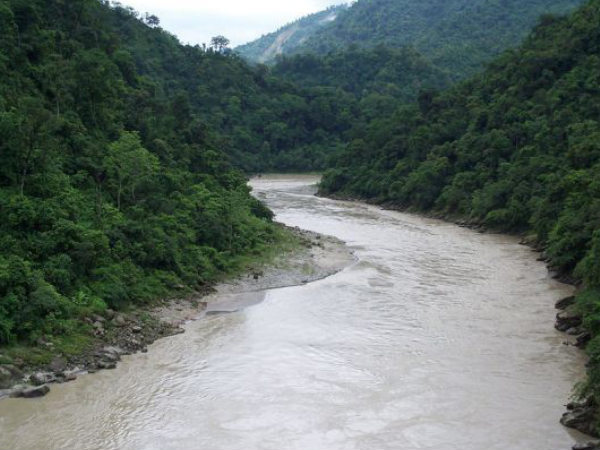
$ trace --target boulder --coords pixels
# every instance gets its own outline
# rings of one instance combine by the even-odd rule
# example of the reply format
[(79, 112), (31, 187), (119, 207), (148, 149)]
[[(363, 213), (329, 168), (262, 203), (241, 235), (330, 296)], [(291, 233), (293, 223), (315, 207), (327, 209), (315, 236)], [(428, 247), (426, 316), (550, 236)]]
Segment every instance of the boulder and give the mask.
[(23, 391), (28, 387), (24, 385), (15, 385), (10, 391), (9, 396), (12, 398), (18, 398), (22, 397)]
[(59, 374), (59, 377), (65, 382), (69, 382), (73, 381), (77, 379), (77, 374), (78, 370), (73, 370), (69, 371), (64, 371)]
[(4, 366), (0, 366), (0, 389), (6, 389), (10, 388), (13, 383), (13, 377), (11, 372)]
[(564, 332), (572, 328), (579, 327), (582, 323), (582, 319), (580, 314), (572, 307), (557, 314), (555, 328), (560, 331)]
[(115, 311), (111, 309), (107, 309), (105, 312), (105, 315), (107, 319), (111, 320), (115, 317), (116, 313)]
[(564, 413), (560, 421), (563, 426), (577, 430), (585, 434), (593, 435), (595, 431), (594, 421), (595, 421), (596, 408), (592, 400), (590, 399), (581, 403), (571, 403), (567, 405), (568, 412)]
[(42, 372), (38, 372), (31, 375), (30, 374), (29, 381), (35, 386), (40, 386), (50, 382), (55, 381), (55, 378), (53, 374)]
[(589, 342), (592, 338), (592, 336), (590, 332), (585, 332), (583, 333), (577, 337), (576, 343), (575, 345), (580, 348), (584, 348)]
[(133, 326), (131, 329), (133, 333), (141, 333), (142, 329), (140, 326)]
[(589, 442), (583, 443), (579, 443), (573, 446), (572, 449), (575, 450), (599, 450), (600, 448), (600, 441), (591, 441)]
[(564, 310), (571, 306), (575, 304), (576, 298), (575, 296), (571, 296), (564, 298), (556, 302), (555, 307), (560, 310)]
[(561, 424), (567, 427), (577, 429), (580, 424), (584, 424), (588, 422), (592, 418), (587, 410), (579, 409), (575, 409), (569, 412), (564, 413), (561, 419)]
[(127, 341), (128, 346), (133, 348), (137, 348), (142, 344), (137, 339), (131, 338)]
[(116, 362), (112, 361), (101, 361), (97, 363), (97, 367), (100, 369), (115, 369), (116, 367)]
[(102, 353), (105, 354), (111, 354), (120, 356), (126, 353), (122, 348), (114, 346), (107, 346), (102, 349)]
[(112, 321), (115, 326), (118, 327), (122, 327), (126, 325), (126, 321), (123, 315), (119, 314), (117, 315), (116, 315)]
[(118, 362), (121, 358), (119, 354), (115, 353), (106, 353), (102, 355), (102, 357), (104, 361), (113, 362)]
[(24, 398), (37, 398), (42, 397), (49, 393), (50, 389), (47, 385), (43, 385), (41, 386), (31, 387), (23, 389), (20, 396)]

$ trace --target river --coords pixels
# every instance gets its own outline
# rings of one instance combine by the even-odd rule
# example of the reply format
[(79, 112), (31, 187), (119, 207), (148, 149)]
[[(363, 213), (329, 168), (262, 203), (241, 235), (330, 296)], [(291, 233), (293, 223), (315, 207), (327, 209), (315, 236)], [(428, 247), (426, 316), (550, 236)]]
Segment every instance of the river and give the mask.
[(574, 382), (582, 378), (584, 358), (580, 351), (562, 344), (566, 337), (553, 329), (554, 301), (571, 293), (571, 288), (553, 281), (534, 253), (509, 236), (478, 233), (444, 222), (353, 203), (313, 197), (315, 176), (280, 176), (253, 180), (256, 195), (266, 200), (281, 222), (341, 238), (355, 251), (358, 261), (337, 275), (307, 285), (267, 291), (262, 302), (234, 314), (214, 315), (187, 325), (185, 334), (156, 342), (147, 353), (126, 357), (117, 369), (79, 378), (73, 383), (52, 386), (51, 394), (39, 400), (11, 399), (0, 401), (0, 450), (216, 450), (567, 450), (575, 442), (574, 435), (557, 423)]

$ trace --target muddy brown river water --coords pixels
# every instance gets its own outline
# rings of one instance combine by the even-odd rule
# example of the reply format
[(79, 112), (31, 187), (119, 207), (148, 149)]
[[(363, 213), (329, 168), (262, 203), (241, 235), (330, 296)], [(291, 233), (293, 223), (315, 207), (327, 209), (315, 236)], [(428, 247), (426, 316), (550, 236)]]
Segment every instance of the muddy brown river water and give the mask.
[(264, 177), (252, 182), (257, 196), (265, 199), (283, 223), (339, 237), (355, 250), (358, 261), (337, 275), (310, 284), (264, 292), (263, 301), (236, 313), (210, 316), (187, 325), (185, 334), (156, 342), (148, 353), (127, 357), (116, 370), (85, 376), (67, 385), (54, 385), (49, 396), (38, 400), (0, 400), (0, 450), (496, 450), (568, 450), (577, 437), (557, 423), (575, 381), (582, 378), (584, 360), (580, 351), (562, 344), (566, 337), (553, 330), (554, 301), (571, 293), (571, 288), (551, 280), (543, 263), (537, 262), (535, 253), (511, 237), (478, 233), (450, 224), (355, 203), (314, 198), (314, 176)]

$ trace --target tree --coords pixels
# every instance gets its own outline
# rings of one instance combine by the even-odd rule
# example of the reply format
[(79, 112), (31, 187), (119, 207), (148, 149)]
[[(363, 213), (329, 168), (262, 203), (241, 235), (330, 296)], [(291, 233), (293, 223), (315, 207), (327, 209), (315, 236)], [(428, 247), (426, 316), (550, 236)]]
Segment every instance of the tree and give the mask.
[(3, 160), (2, 168), (0, 170), (0, 179), (10, 180), (13, 184), (18, 186), (20, 194), (24, 194), (27, 180), (34, 173), (42, 173), (51, 156), (54, 139), (51, 133), (51, 129), (53, 125), (52, 114), (46, 110), (38, 99), (31, 97), (24, 97), (18, 108), (14, 108), (9, 112), (0, 112), (0, 134), (3, 138), (0, 142), (0, 148)]
[(211, 47), (217, 52), (221, 53), (226, 49), (227, 49), (230, 43), (230, 40), (225, 37), (226, 36), (219, 35), (214, 37), (211, 40)]
[(116, 184), (117, 194), (117, 207), (121, 210), (121, 204), (122, 194), (124, 190), (128, 190), (131, 196), (131, 201), (136, 202), (135, 194), (136, 188), (144, 181), (156, 173), (159, 167), (159, 159), (143, 147), (138, 132), (125, 132), (124, 131), (121, 135), (118, 141), (114, 142), (109, 146), (108, 153), (104, 161), (105, 166), (109, 174), (114, 180)]
[(145, 20), (146, 24), (152, 27), (158, 27), (160, 24), (160, 20), (157, 16), (152, 14), (146, 13), (145, 16)]

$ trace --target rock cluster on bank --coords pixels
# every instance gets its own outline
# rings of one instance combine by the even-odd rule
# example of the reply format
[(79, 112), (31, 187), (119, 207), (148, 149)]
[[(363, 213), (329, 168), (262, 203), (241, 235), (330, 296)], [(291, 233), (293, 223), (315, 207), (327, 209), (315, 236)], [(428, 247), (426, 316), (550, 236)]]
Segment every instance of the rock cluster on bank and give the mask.
[[(582, 315), (577, 307), (575, 295), (561, 299), (555, 305), (559, 311), (556, 316), (555, 328), (559, 331), (575, 337), (574, 345), (582, 349), (586, 346), (591, 339), (591, 334), (582, 327), (583, 323)], [(591, 398), (576, 402), (572, 402), (567, 405), (567, 412), (564, 413), (560, 421), (563, 426), (574, 429), (591, 436), (598, 436), (595, 425), (595, 420), (598, 410), (598, 406)], [(584, 442), (573, 447), (574, 450), (600, 450), (600, 446), (595, 442)]]
[(33, 371), (24, 366), (23, 361), (13, 361), (6, 356), (0, 355), (0, 398), (5, 397), (36, 398), (45, 396), (50, 391), (49, 384), (70, 382), (76, 380), (79, 374), (92, 373), (102, 370), (115, 369), (122, 356), (147, 351), (147, 346), (160, 338), (185, 332), (180, 326), (181, 322), (176, 323), (169, 323), (156, 319), (146, 317), (142, 320), (137, 314), (121, 315), (109, 309), (103, 316), (96, 315), (85, 319), (92, 327), (97, 342), (90, 350), (79, 355), (68, 358), (58, 354), (47, 366)]
[(555, 328), (559, 331), (564, 332), (569, 335), (576, 337), (575, 345), (578, 347), (583, 349), (591, 339), (591, 335), (589, 332), (582, 328), (582, 314), (578, 311), (574, 295), (560, 300), (556, 304), (556, 308), (560, 310), (556, 317)]
[(561, 419), (561, 424), (569, 428), (575, 429), (585, 434), (593, 436), (597, 434), (594, 425), (594, 420), (598, 406), (590, 399), (580, 402), (572, 402), (567, 405), (567, 412), (564, 413)]
[(581, 443), (577, 444), (572, 447), (572, 450), (600, 450), (600, 441), (588, 441), (590, 442)]

